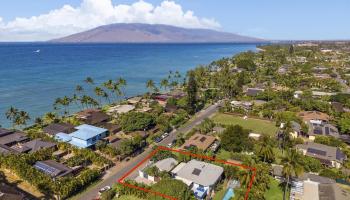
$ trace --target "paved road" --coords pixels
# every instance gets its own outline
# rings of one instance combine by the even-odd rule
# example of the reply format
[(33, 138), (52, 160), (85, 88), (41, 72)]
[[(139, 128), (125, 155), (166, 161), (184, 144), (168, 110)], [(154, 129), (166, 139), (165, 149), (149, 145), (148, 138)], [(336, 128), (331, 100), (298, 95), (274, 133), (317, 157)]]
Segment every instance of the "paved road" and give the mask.
[(345, 93), (350, 93), (350, 87), (345, 83), (343, 79), (341, 79), (341, 77), (339, 73), (335, 70), (332, 71), (338, 76), (334, 79), (341, 84), (343, 88), (342, 87), (342, 92)]
[[(89, 189), (83, 193), (72, 199), (85, 200), (90, 200), (95, 199), (97, 195), (99, 190), (105, 186), (109, 185), (110, 186), (117, 182), (121, 177), (140, 162), (147, 157), (147, 155), (153, 150), (149, 146), (144, 152), (133, 158), (127, 162), (123, 162), (114, 167), (110, 169), (104, 180), (98, 184)], [(165, 146), (170, 143), (176, 138), (178, 133), (186, 133), (193, 129), (193, 128), (199, 124), (206, 118), (211, 116), (218, 111), (220, 103), (209, 106), (207, 109), (201, 111), (193, 118), (191, 120), (187, 125), (171, 132), (168, 137), (161, 141), (158, 145), (163, 145)]]

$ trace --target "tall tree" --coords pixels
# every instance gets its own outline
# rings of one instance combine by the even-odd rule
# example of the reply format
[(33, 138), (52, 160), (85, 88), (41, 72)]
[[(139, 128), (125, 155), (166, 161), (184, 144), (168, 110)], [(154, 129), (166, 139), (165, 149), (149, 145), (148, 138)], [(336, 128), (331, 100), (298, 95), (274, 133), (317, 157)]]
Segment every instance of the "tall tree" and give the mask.
[(19, 111), (18, 109), (12, 106), (6, 111), (6, 113), (5, 114), (7, 119), (11, 121), (14, 129), (15, 126), (15, 121), (18, 115)]
[(283, 199), (286, 200), (287, 188), (288, 190), (289, 186), (290, 178), (293, 176), (298, 176), (302, 174), (303, 173), (302, 158), (301, 154), (294, 149), (288, 149), (288, 150), (283, 158), (282, 157), (281, 163), (283, 163), (283, 170), (282, 172), (286, 182), (285, 185)]
[(197, 83), (195, 77), (195, 73), (192, 71), (190, 71), (188, 75), (189, 76), (187, 86), (187, 94), (188, 102), (187, 109), (190, 114), (194, 114), (196, 112), (197, 96)]
[(156, 87), (154, 81), (150, 79), (150, 81), (149, 79), (146, 83), (146, 88), (150, 91), (148, 92), (153, 93), (154, 92)]

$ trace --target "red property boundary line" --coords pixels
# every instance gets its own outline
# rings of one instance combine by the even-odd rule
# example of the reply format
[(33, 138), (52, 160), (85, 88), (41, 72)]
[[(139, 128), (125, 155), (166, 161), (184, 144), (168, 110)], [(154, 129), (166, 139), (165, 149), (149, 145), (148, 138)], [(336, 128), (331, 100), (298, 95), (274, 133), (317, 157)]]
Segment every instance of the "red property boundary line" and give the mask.
[(120, 178), (117, 182), (127, 187), (136, 189), (149, 193), (160, 196), (167, 199), (174, 200), (178, 200), (178, 199), (161, 193), (144, 188), (140, 187), (130, 184), (124, 182), (125, 179), (138, 168), (143, 164), (154, 156), (158, 151), (162, 150), (175, 152), (190, 156), (208, 160), (228, 165), (240, 167), (244, 169), (251, 170), (253, 173), (248, 186), (247, 190), (245, 194), (245, 200), (248, 200), (249, 193), (250, 191), (257, 172), (255, 168), (248, 166), (223, 160), (217, 159), (207, 156), (198, 154), (194, 154), (190, 152), (186, 151), (168, 148), (163, 146), (160, 146), (154, 150), (144, 159), (140, 162), (134, 167)]

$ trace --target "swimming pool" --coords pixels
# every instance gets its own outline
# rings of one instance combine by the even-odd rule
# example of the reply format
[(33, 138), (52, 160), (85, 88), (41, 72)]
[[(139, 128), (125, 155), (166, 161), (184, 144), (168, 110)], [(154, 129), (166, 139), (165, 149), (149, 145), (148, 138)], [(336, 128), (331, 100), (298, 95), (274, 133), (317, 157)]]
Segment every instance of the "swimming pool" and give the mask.
[(234, 198), (234, 190), (231, 188), (229, 188), (225, 194), (225, 197), (224, 195), (223, 200), (230, 200), (233, 196)]

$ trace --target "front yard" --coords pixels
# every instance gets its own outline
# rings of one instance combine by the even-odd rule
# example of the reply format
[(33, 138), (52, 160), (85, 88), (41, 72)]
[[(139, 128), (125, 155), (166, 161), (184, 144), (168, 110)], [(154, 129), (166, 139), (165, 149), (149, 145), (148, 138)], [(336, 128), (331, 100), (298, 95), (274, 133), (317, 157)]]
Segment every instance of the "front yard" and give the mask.
[(267, 120), (257, 119), (252, 118), (244, 119), (242, 117), (238, 116), (230, 115), (229, 114), (217, 113), (212, 119), (214, 122), (219, 124), (226, 125), (239, 125), (246, 129), (248, 129), (255, 133), (266, 134), (273, 136), (275, 135), (278, 129), (275, 125), (275, 123)]

